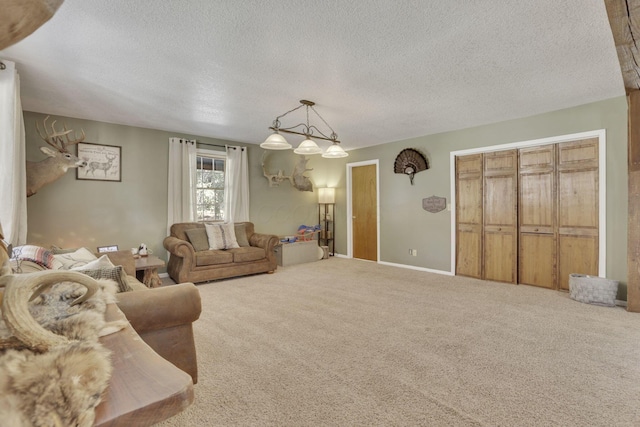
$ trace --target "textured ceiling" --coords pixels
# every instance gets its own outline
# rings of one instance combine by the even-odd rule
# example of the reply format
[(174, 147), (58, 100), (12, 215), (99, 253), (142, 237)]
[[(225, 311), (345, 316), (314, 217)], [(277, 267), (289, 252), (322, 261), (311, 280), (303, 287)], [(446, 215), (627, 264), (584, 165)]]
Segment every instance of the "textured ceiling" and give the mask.
[[(445, 1), (351, 0), (258, 0), (250, 1), (214, 0), (151, 1), (129, 0), (66, 0), (52, 19), (26, 39), (0, 52), (0, 58), (15, 61), (21, 77), (22, 102), (25, 110), (205, 136), (256, 144), (263, 141), (274, 118), (298, 105), (301, 98), (315, 101), (319, 112), (336, 131), (345, 150), (517, 118), (623, 95), (624, 90), (619, 64), (603, 1), (597, 0), (453, 0)], [(284, 127), (304, 121), (304, 114), (282, 120)], [(295, 145), (299, 138), (287, 137)]]

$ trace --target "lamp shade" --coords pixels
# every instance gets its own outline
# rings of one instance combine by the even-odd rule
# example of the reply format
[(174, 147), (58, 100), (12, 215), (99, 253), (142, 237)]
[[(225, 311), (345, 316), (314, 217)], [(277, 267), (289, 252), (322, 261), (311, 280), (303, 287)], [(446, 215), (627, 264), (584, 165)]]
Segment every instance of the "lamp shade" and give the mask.
[(273, 150), (282, 150), (291, 149), (292, 147), (286, 140), (283, 136), (276, 132), (275, 132), (269, 136), (263, 143), (259, 144), (261, 148)]
[(322, 153), (322, 149), (320, 149), (316, 143), (308, 137), (303, 141), (302, 141), (298, 147), (294, 151), (295, 154), (310, 155), (318, 154)]
[(334, 144), (330, 146), (322, 156), (322, 157), (327, 158), (339, 158), (346, 157), (349, 155), (342, 148), (339, 144), (335, 143)]
[(323, 204), (331, 204), (335, 203), (335, 188), (319, 188), (318, 191), (318, 203)]

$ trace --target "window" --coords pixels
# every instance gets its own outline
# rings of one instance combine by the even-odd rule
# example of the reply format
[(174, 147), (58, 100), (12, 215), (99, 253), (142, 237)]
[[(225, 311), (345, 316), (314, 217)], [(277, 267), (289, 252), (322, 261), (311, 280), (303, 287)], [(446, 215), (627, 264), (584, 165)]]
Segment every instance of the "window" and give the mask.
[(225, 155), (210, 151), (198, 150), (196, 161), (196, 221), (222, 221), (224, 218), (224, 196), (225, 174)]

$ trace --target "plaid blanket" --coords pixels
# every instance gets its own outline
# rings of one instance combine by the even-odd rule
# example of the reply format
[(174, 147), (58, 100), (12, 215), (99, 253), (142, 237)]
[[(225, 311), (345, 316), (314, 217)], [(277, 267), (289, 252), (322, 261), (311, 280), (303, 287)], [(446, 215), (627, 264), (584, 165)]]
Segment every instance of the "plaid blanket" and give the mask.
[(11, 256), (11, 260), (20, 261), (30, 261), (48, 269), (55, 269), (59, 267), (58, 263), (55, 259), (52, 252), (42, 247), (31, 245), (24, 245), (22, 246), (14, 247)]

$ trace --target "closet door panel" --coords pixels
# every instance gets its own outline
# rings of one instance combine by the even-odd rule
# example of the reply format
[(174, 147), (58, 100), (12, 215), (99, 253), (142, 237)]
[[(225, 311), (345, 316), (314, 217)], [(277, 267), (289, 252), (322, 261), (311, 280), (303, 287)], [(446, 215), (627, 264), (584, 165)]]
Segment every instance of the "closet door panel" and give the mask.
[(519, 260), (519, 283), (538, 286), (555, 289), (556, 252), (555, 237), (553, 234), (540, 234), (520, 233), (519, 240), (520, 247)]
[(466, 276), (478, 278), (482, 278), (482, 235), (481, 226), (459, 226), (457, 234), (457, 240), (458, 248), (456, 262), (456, 274)]
[(517, 183), (518, 179), (517, 170), (517, 162), (518, 154), (516, 149), (484, 154), (484, 207), (483, 211), (484, 225), (484, 257), (483, 266), (485, 279), (513, 283), (517, 283)]
[(482, 177), (469, 177), (467, 178), (459, 178), (458, 183), (459, 188), (458, 195), (459, 200), (457, 209), (458, 221), (461, 224), (482, 224)]
[(555, 221), (554, 202), (554, 178), (553, 171), (548, 172), (544, 172), (521, 174), (520, 179), (520, 204), (519, 208), (520, 216), (520, 232), (529, 232), (553, 233)]
[(527, 170), (532, 170), (545, 169), (550, 167), (553, 168), (555, 164), (555, 146), (552, 144), (548, 145), (526, 148), (519, 149), (519, 167), (520, 171)]
[(591, 139), (568, 142), (558, 144), (559, 161), (558, 166), (558, 229), (559, 289), (568, 290), (569, 275), (573, 273), (593, 275), (598, 275), (598, 269), (599, 202), (598, 139)]
[(482, 154), (471, 154), (473, 155), (461, 156), (456, 157), (456, 171), (458, 175), (463, 176), (471, 174), (474, 175), (482, 175), (483, 169), (483, 165)]
[(483, 209), (483, 180), (482, 176), (483, 158), (482, 154), (456, 157), (456, 221), (457, 225), (456, 252), (456, 274), (478, 278), (482, 277), (483, 242), (482, 237)]
[(565, 170), (559, 172), (559, 227), (564, 228), (598, 228), (598, 170)]
[(517, 202), (516, 185), (516, 176), (490, 176), (485, 178), (485, 208), (484, 210), (485, 226), (490, 225), (516, 227), (515, 216), (515, 211)]
[(587, 236), (565, 235), (559, 235), (559, 279), (560, 289), (569, 290), (569, 275), (574, 273), (577, 274), (582, 274), (598, 276), (598, 240), (597, 236)]
[(557, 270), (556, 255), (556, 188), (555, 169), (556, 145), (547, 145), (520, 149), (519, 154), (519, 175), (519, 254), (518, 258), (519, 272), (519, 283), (555, 289), (557, 285), (556, 274)]
[(484, 263), (485, 280), (489, 280), (512, 283), (516, 283), (516, 269), (514, 268), (516, 251), (514, 233), (510, 231), (506, 232), (491, 229), (485, 230), (484, 237), (484, 248), (485, 252)]
[(563, 167), (572, 168), (583, 169), (588, 167), (597, 168), (598, 164), (599, 153), (598, 138), (590, 138), (590, 139), (567, 142), (558, 144), (559, 149), (558, 162), (559, 166)]

